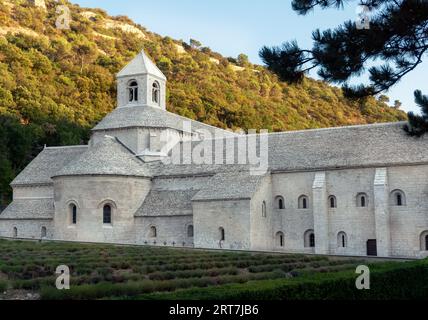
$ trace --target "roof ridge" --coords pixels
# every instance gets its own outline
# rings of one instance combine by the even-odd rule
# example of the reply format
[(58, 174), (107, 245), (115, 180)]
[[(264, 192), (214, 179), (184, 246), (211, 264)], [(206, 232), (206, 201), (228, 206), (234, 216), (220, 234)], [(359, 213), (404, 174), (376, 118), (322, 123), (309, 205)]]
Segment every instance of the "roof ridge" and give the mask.
[(43, 149), (48, 150), (63, 149), (80, 148), (87, 148), (90, 146), (86, 145), (73, 145), (71, 146), (53, 146), (49, 147), (47, 146)]
[[(349, 129), (353, 129), (370, 128), (392, 126), (406, 123), (406, 121), (398, 121), (396, 122), (377, 123), (369, 124), (354, 125), (320, 128), (308, 129), (294, 130), (278, 132), (269, 132), (265, 133), (269, 136), (280, 135), (289, 135), (299, 133), (315, 132), (332, 131), (337, 131)], [(241, 135), (237, 134), (234, 136), (227, 136), (209, 139), (205, 139), (204, 141), (213, 141), (223, 139), (229, 139), (241, 137), (259, 136), (263, 133), (252, 133), (250, 134), (245, 134)], [(180, 141), (180, 143), (199, 142), (201, 141)]]

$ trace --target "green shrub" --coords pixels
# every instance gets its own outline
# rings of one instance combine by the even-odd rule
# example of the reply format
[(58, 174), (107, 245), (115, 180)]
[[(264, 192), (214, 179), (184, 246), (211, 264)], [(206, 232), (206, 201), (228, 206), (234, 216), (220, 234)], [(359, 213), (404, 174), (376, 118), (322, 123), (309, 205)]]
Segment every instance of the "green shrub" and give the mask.
[(0, 281), (0, 293), (4, 292), (7, 288), (8, 287), (7, 282), (3, 281)]

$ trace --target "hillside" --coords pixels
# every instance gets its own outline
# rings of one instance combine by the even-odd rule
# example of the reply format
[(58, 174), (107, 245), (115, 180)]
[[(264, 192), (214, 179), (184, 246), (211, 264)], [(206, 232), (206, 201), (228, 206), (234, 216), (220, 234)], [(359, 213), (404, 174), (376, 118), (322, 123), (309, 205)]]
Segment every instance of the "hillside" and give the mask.
[(341, 90), (320, 81), (306, 79), (301, 85), (290, 85), (278, 81), (277, 77), (261, 66), (253, 65), (242, 55), (236, 59), (226, 58), (204, 47), (190, 46), (180, 41), (158, 35), (131, 21), (126, 17), (111, 17), (101, 9), (86, 9), (63, 1), (70, 8), (72, 19), (69, 30), (56, 29), (55, 24), (58, 16), (55, 12), (57, 3), (46, 0), (47, 10), (30, 5), (26, 0), (1, 0), (0, 6), (0, 197), (5, 203), (10, 197), (9, 181), (40, 151), (44, 144), (53, 145), (79, 144), (87, 141), (90, 128), (115, 107), (116, 96), (115, 74), (143, 47), (168, 78), (168, 110), (219, 127), (235, 129), (264, 128), (275, 131), (394, 121), (406, 119), (405, 113), (390, 107), (383, 102), (370, 97), (364, 103), (346, 100), (343, 96)]

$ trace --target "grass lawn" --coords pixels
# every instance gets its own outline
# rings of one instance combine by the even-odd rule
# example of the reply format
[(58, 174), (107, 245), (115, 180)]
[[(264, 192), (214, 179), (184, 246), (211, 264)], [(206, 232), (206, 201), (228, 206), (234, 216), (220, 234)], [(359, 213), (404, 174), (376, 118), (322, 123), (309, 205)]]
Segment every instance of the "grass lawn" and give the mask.
[[(0, 298), (65, 299), (239, 299), (312, 298), (304, 294), (305, 287), (298, 290), (298, 286), (313, 286), (320, 288), (327, 282), (345, 281), (349, 287), (351, 281), (353, 288), (356, 278), (355, 269), (357, 265), (370, 263), (362, 259), (358, 259), (290, 254), (272, 254), (210, 251), (156, 247), (143, 247), (47, 242), (14, 241), (0, 240), (0, 293)], [(370, 267), (383, 273), (393, 270), (409, 269), (422, 266), (427, 267), (426, 262), (399, 262), (377, 263)], [(57, 290), (55, 286), (55, 271), (58, 265), (68, 265), (71, 273), (70, 290)], [(284, 290), (284, 286), (293, 291), (292, 295), (281, 296), (277, 290)]]

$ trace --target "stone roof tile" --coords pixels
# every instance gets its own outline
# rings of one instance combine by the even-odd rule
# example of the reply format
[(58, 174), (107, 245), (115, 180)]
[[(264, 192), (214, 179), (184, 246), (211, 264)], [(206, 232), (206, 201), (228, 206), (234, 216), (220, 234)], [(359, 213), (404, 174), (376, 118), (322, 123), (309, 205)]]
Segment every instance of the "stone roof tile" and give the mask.
[(224, 172), (216, 174), (208, 181), (207, 185), (198, 192), (192, 199), (192, 201), (228, 200), (239, 199), (251, 199), (254, 193), (256, 192), (265, 176), (263, 175), (251, 175), (249, 171), (239, 171), (237, 172)]
[(135, 216), (164, 216), (185, 215), (185, 214), (192, 215), (192, 208), (191, 199), (199, 190), (189, 189), (187, 190), (151, 190), (144, 201), (143, 205), (136, 212)]
[(88, 146), (75, 146), (71, 147), (61, 147), (45, 148), (11, 183), (12, 186), (37, 184), (48, 184), (52, 183), (51, 177), (71, 161), (87, 150)]
[(138, 158), (117, 139), (113, 137), (107, 136), (100, 142), (94, 146), (89, 148), (82, 154), (68, 164), (54, 175), (55, 176), (97, 175), (112, 175), (135, 176), (150, 176), (149, 172)]
[(4, 211), (0, 213), (0, 220), (4, 220), (15, 219), (19, 220), (30, 219), (53, 219), (54, 215), (54, 199), (15, 199)]

